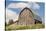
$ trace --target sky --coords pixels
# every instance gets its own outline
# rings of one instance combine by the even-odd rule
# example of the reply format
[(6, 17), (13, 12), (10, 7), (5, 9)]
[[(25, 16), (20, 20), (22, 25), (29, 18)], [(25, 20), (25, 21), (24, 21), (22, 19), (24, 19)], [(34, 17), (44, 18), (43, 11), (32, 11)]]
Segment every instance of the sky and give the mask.
[(6, 20), (8, 23), (9, 19), (13, 19), (14, 21), (18, 20), (18, 18), (19, 14), (23, 8), (27, 7), (31, 9), (32, 9), (33, 12), (42, 18), (42, 20), (44, 20), (44, 16), (45, 12), (44, 13), (45, 9), (45, 5), (44, 2), (34, 2), (22, 1), (11, 1), (7, 0), (6, 3)]

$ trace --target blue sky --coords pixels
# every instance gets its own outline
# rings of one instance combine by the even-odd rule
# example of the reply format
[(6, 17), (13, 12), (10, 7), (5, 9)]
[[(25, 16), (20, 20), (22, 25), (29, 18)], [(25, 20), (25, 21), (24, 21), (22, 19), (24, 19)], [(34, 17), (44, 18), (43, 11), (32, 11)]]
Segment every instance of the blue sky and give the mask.
[[(32, 3), (32, 2), (26, 2), (26, 1), (8, 1), (8, 0), (6, 1), (6, 7), (8, 9), (7, 11), (9, 11), (9, 10), (15, 13), (18, 15), (23, 7), (22, 8), (21, 7), (19, 8), (19, 6), (16, 6), (14, 7), (14, 3), (15, 5), (20, 5), (20, 2), (22, 6), (28, 6), (29, 8), (32, 8), (34, 10), (34, 12), (36, 12), (36, 14), (38, 14), (40, 17), (44, 18), (44, 14), (45, 14), (45, 4), (43, 2), (35, 2), (35, 3)], [(25, 5), (22, 5), (22, 3)], [(16, 4), (17, 3), (17, 4)], [(19, 3), (19, 4), (18, 3)], [(13, 4), (13, 5), (12, 5)], [(29, 6), (28, 5), (29, 5)]]
[[(45, 4), (40, 2), (41, 3), (38, 3), (40, 7), (40, 9), (38, 11), (40, 15), (40, 16), (44, 16)], [(7, 1), (6, 4), (7, 7), (10, 3), (15, 3), (24, 2), (22, 1), (18, 1), (20, 2), (14, 1)], [(17, 10), (19, 10), (17, 9), (12, 8), (14, 9), (9, 8), (14, 11)], [(25, 3), (26, 3), (26, 2), (25, 1)], [(17, 11), (17, 12), (18, 12), (19, 11)]]

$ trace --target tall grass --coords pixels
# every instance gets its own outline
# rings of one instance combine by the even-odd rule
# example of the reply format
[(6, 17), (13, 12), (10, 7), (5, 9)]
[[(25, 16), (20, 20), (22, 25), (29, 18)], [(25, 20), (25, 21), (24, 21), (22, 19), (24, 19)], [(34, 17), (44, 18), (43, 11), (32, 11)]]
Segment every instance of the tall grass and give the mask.
[(11, 25), (6, 27), (7, 30), (18, 30), (29, 29), (40, 29), (46, 27), (42, 24), (37, 24), (25, 26), (26, 25), (17, 25), (13, 24)]

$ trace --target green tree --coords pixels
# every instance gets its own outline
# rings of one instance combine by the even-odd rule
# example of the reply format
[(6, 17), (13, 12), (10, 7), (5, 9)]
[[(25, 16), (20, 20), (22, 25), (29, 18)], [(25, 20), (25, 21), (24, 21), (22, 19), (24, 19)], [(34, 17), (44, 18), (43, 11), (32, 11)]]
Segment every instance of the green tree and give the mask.
[(14, 23), (13, 19), (9, 19), (8, 25), (9, 24), (10, 25)]

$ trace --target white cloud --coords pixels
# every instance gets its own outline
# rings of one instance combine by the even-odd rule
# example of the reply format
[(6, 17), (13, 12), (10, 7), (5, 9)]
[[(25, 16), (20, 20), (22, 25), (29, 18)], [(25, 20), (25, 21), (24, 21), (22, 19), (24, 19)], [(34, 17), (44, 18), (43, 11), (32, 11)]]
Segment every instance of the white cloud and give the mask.
[(22, 8), (27, 7), (31, 8), (35, 10), (35, 9), (39, 9), (40, 8), (39, 4), (38, 4), (34, 2), (22, 3), (23, 2), (19, 3), (12, 3), (8, 5), (8, 8)]
[(37, 15), (39, 15), (38, 11), (40, 8), (39, 4), (38, 4), (34, 2), (30, 2), (28, 3), (29, 7), (30, 8), (31, 8), (33, 13)]
[(36, 14), (39, 15), (38, 11), (36, 10), (39, 10), (40, 7), (39, 4), (38, 4), (34, 2), (30, 2), (26, 3), (12, 3), (8, 5), (8, 8), (21, 8), (22, 9), (26, 7), (33, 9), (32, 11)]
[(11, 10), (7, 9), (6, 10), (6, 21), (8, 24), (9, 19), (13, 19), (14, 21), (18, 20), (18, 14), (17, 14)]
[(35, 3), (32, 4), (34, 10), (35, 9), (39, 9), (40, 8), (39, 4)]
[(25, 3), (10, 3), (12, 4), (8, 5), (8, 8), (23, 8), (27, 6), (27, 4)]

